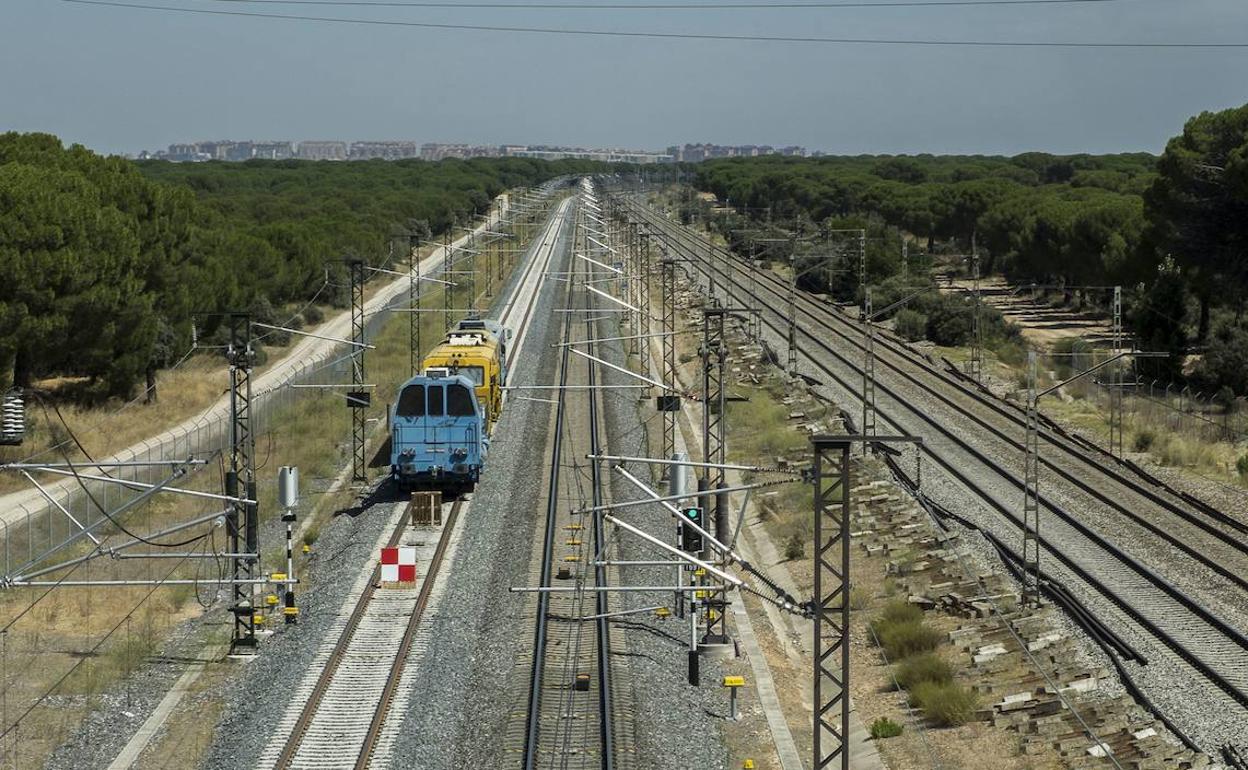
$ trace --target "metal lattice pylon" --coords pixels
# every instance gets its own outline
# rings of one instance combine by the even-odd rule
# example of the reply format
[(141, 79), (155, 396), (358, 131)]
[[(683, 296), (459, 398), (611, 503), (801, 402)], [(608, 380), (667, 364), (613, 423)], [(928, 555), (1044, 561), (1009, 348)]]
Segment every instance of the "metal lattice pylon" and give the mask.
[(875, 330), (873, 318), (872, 294), (869, 288), (864, 288), (862, 321), (864, 332), (864, 353), (861, 433), (873, 437), (876, 433), (875, 364), (874, 346)]
[(1023, 525), (1023, 603), (1035, 606), (1040, 603), (1040, 523), (1039, 478), (1039, 421), (1037, 388), (1038, 368), (1037, 354), (1033, 351), (1028, 356), (1028, 383), (1026, 407), (1025, 466), (1025, 491)]
[(786, 301), (786, 310), (788, 318), (787, 341), (787, 373), (791, 376), (796, 376), (798, 356), (797, 351), (797, 323), (796, 314), (797, 278), (796, 243), (794, 239), (790, 239), (790, 248), (789, 259), (791, 276), (788, 283)]
[(813, 708), (813, 769), (818, 770), (836, 766), (838, 760), (842, 770), (849, 769), (849, 637), (850, 607), (848, 599), (850, 558), (850, 482), (849, 471), (851, 441), (817, 437), (814, 443), (814, 496), (815, 558), (814, 587), (815, 595)]
[[(1121, 458), (1123, 454), (1124, 408), (1123, 392), (1124, 382), (1123, 378), (1124, 370), (1121, 362), (1116, 362), (1112, 367), (1110, 390), (1110, 453), (1115, 457)], [(1115, 286), (1113, 290), (1112, 307), (1113, 316), (1112, 339), (1112, 353), (1115, 357), (1123, 353), (1122, 297), (1120, 286)]]
[(455, 291), (455, 282), (452, 273), (454, 269), (453, 240), (453, 234), (454, 226), (452, 226), (444, 236), (442, 272), (442, 279), (449, 281), (444, 286), (443, 296), (444, 320), (444, 329), (449, 330), (451, 326)]
[(421, 334), (421, 308), (419, 283), (420, 279), (420, 263), (417, 245), (412, 243), (409, 255), (409, 310), (409, 341), (410, 345), (409, 364), (409, 376), (414, 378), (419, 372), (420, 368), (422, 347)]
[(980, 278), (980, 259), (973, 240), (971, 260), (972, 284), (972, 339), (969, 363), (969, 375), (977, 382), (982, 381), (983, 357), (983, 343), (981, 309)]
[[(677, 382), (675, 330), (676, 303), (675, 298), (675, 265), (671, 256), (665, 256), (661, 261), (662, 319), (662, 333), (661, 342), (663, 374), (662, 382), (670, 386)], [(672, 458), (676, 451), (676, 434), (678, 411), (666, 407), (662, 412), (662, 424), (663, 458)], [(662, 394), (665, 399), (679, 397), (674, 394)], [(669, 469), (665, 465), (665, 474)]]
[(647, 376), (651, 376), (651, 345), (649, 335), (651, 330), (650, 315), (650, 296), (649, 285), (651, 266), (651, 239), (648, 235), (643, 241), (642, 248), (638, 256), (637, 289), (637, 301), (639, 326), (636, 333), (643, 336), (639, 339), (640, 347), (640, 364), (642, 373)]
[[(351, 357), (352, 383), (356, 394), (362, 392), (365, 381), (365, 347), (364, 297), (365, 267), (363, 260), (353, 259), (348, 262), (351, 285), (351, 314), (352, 340), (355, 344)], [(351, 404), (350, 408), (352, 419), (352, 456), (353, 482), (362, 483), (367, 481), (367, 470), (365, 450), (367, 410), (361, 405)]]
[(748, 301), (749, 312), (747, 319), (749, 337), (756, 343), (761, 343), (761, 308), (759, 303), (757, 286), (758, 256), (755, 249), (751, 246), (751, 258), (749, 263), (748, 282), (748, 290), (749, 294)]
[[(707, 496), (703, 499), (706, 518), (714, 511), (714, 535), (721, 543), (730, 541), (727, 494), (721, 491), (727, 487), (724, 466), (726, 462), (726, 394), (724, 375), (726, 360), (725, 317), (727, 312), (712, 296), (711, 307), (703, 309), (703, 334), (702, 357), (703, 383), (703, 445), (705, 452), (704, 461), (711, 465), (705, 468), (703, 478)], [(724, 614), (727, 606), (721, 603), (719, 607), (711, 606), (706, 615), (706, 639), (711, 643), (719, 643), (727, 640)], [(722, 599), (725, 594), (722, 590), (713, 594)]]
[(866, 238), (865, 230), (859, 230), (857, 240), (859, 249), (858, 260), (859, 286), (860, 292), (865, 292), (868, 286), (867, 265)]
[(234, 616), (231, 652), (245, 652), (256, 647), (255, 624), (254, 580), (259, 574), (259, 564), (249, 554), (258, 554), (258, 509), (256, 503), (242, 502), (239, 498), (256, 501), (255, 464), (255, 445), (252, 421), (252, 399), (251, 376), (255, 355), (252, 347), (250, 318), (244, 314), (230, 315), (230, 342), (227, 352), (230, 374), (230, 454), (226, 485), (226, 494), (235, 498), (227, 515), (229, 546), (232, 553), (233, 593), (232, 611)]

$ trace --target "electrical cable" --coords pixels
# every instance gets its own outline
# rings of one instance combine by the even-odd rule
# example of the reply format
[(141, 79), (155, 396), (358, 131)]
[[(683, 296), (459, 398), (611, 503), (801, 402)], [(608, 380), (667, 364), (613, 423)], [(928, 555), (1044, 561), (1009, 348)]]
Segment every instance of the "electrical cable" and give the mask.
[(1052, 5), (1078, 5), (1122, 2), (1122, 0), (887, 0), (883, 2), (774, 2), (722, 2), (624, 3), (538, 2), (426, 2), (417, 0), (203, 0), (207, 2), (239, 4), (352, 7), (479, 9), (638, 10), (725, 10), (748, 9), (851, 9)]
[[(100, 421), (86, 429), (92, 431), (100, 429), (104, 419), (108, 417), (118, 415), (144, 399), (153, 390), (154, 386), (146, 388), (131, 400), (121, 405), (117, 410), (100, 416)], [(164, 371), (173, 372), (183, 365), (197, 349), (203, 349), (203, 346), (192, 345), (181, 357), (176, 363)], [(22, 459), (22, 462), (32, 462), (47, 453), (55, 451), (58, 447), (50, 446), (36, 451)]]
[(1107, 42), (990, 40), (947, 40), (888, 38), (865, 38), (636, 31), (440, 23), (280, 14), (178, 7), (106, 0), (58, 0), (70, 4), (204, 15), (385, 27), (494, 32), (635, 39), (792, 43), (839, 45), (896, 46), (966, 48), (1026, 48), (1150, 50), (1154, 49), (1233, 50), (1248, 49), (1248, 42)]
[[(303, 313), (307, 309), (312, 306), (329, 285), (330, 285), (327, 277), (321, 286), (306, 303), (296, 310), (280, 325), (287, 326)], [(276, 329), (269, 331), (254, 338), (252, 342), (260, 342), (269, 337), (282, 332)]]
[[(146, 595), (103, 636), (67, 671), (32, 703), (28, 708), (0, 733), (0, 739), (7, 737), (20, 723), (26, 717), (42, 704), (86, 661), (93, 658), (104, 643), (129, 620), (133, 618), (134, 614), (155, 592), (182, 564), (187, 559), (183, 556), (163, 578), (150, 588)], [(3, 628), (6, 632), (16, 618)]]
[[(75, 480), (86, 496), (99, 512), (121, 531), (132, 538), (153, 547), (170, 548), (184, 547), (199, 541), (204, 535), (173, 543), (162, 543), (150, 540), (129, 530), (100, 503), (81, 477), (76, 466), (64, 448), (61, 441), (60, 453)], [(54, 409), (64, 428), (74, 443), (88, 460), (94, 462), (91, 456), (80, 443), (76, 436), (54, 404)], [(45, 413), (45, 417), (50, 421), (47, 411), (46, 399), (39, 395), (39, 402)], [(107, 471), (102, 471), (107, 476)]]

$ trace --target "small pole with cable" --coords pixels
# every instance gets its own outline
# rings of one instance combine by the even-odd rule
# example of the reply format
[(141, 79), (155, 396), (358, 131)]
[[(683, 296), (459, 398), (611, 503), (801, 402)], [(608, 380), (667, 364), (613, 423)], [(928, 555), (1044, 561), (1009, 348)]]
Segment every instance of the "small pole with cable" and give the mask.
[[(283, 511), (282, 520), (286, 525), (286, 570), (285, 579), (294, 581), (293, 554), (293, 527), (296, 520), (295, 508), (298, 504), (298, 468), (293, 466), (282, 466), (278, 473), (278, 503)], [(289, 625), (297, 623), (298, 611), (295, 599), (294, 582), (283, 584), (284, 601), (283, 608), (285, 623)]]

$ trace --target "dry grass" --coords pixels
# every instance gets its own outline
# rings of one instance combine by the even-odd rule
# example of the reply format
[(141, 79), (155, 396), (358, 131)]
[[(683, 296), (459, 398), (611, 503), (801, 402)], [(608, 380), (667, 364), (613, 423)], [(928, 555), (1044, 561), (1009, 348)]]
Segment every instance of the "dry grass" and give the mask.
[[(191, 358), (177, 370), (160, 372), (157, 381), (158, 402), (151, 404), (139, 402), (128, 405), (118, 399), (90, 407), (65, 404), (60, 406), (61, 415), (91, 456), (107, 456), (168, 428), (207, 409), (222, 395), (227, 369), (222, 358), (201, 353)], [(18, 460), (46, 450), (65, 437), (64, 431), (51, 407), (46, 411), (33, 399), (28, 406), (28, 430), (24, 445), (17, 447), (0, 447), (0, 462)], [(15, 474), (2, 474), (0, 478), (0, 493), (26, 487), (27, 483)], [(51, 386), (55, 395), (57, 383), (53, 382)], [(75, 451), (72, 456), (82, 456)]]
[[(729, 453), (731, 461), (768, 466), (774, 465), (778, 457), (794, 458), (810, 451), (809, 436), (797, 428), (802, 423), (824, 420), (830, 413), (826, 406), (813, 401), (784, 405), (781, 385), (748, 390), (749, 402), (730, 402), (728, 407)], [(757, 498), (761, 509), (766, 515), (769, 527), (786, 558), (797, 559), (807, 552), (813, 539), (813, 519), (811, 513), (810, 488), (803, 484), (791, 483), (767, 490)], [(790, 411), (803, 411), (806, 416), (800, 420), (789, 420)]]
[[(1207, 442), (1155, 424), (1127, 413), (1124, 422), (1124, 449), (1128, 452), (1146, 452), (1160, 465), (1189, 470), (1228, 484), (1248, 486), (1247, 480), (1237, 472), (1235, 465), (1237, 458), (1243, 454), (1244, 448), (1228, 442)], [(1072, 427), (1103, 446), (1109, 446), (1108, 414), (1092, 401), (1078, 398), (1066, 402), (1056, 398), (1047, 402), (1041, 401), (1042, 410), (1062, 423)]]

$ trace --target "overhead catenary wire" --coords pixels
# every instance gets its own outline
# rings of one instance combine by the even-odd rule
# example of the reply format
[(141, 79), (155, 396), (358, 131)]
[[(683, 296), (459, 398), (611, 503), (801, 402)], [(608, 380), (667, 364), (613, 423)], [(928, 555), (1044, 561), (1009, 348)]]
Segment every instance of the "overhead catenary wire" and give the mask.
[(873, 9), (941, 7), (1009, 6), (1078, 5), (1125, 2), (1121, 0), (888, 0), (882, 2), (822, 2), (815, 0), (808, 2), (734, 2), (608, 3), (560, 2), (457, 2), (410, 0), (201, 0), (207, 2), (238, 4), (349, 7), (480, 9), (504, 9), (539, 10), (543, 9), (576, 10), (725, 10), (748, 9)]
[[(163, 543), (150, 540), (129, 530), (101, 504), (87, 485), (61, 442), (58, 446), (62, 457), (73, 477), (87, 498), (101, 514), (126, 535), (148, 545), (155, 547), (168, 548), (183, 547), (197, 542), (203, 539), (206, 533), (181, 541), (173, 543)], [(54, 404), (54, 410), (61, 422), (62, 426), (74, 443), (89, 461), (93, 462), (93, 458), (86, 451), (64, 419)], [(47, 406), (41, 398), (40, 403), (45, 412), (45, 418), (50, 419), (47, 415)]]
[[(164, 578), (154, 584), (138, 603), (128, 612), (93, 645), (87, 654), (83, 655), (58, 679), (45, 691), (41, 694), (9, 725), (4, 725), (0, 735), (0, 739), (7, 737), (26, 717), (42, 704), (85, 662), (93, 658), (106, 641), (131, 618), (176, 570), (180, 568), (185, 560), (184, 556), (166, 574)], [(2, 629), (6, 632), (17, 619), (17, 617)], [(48, 588), (49, 593), (54, 588)]]
[(1248, 41), (1243, 42), (1088, 41), (955, 39), (887, 38), (871, 38), (642, 31), (444, 23), (333, 17), (180, 7), (108, 0), (58, 0), (70, 4), (176, 13), (364, 26), (462, 31), (471, 31), (632, 39), (680, 40), (869, 46), (953, 48), (1025, 48), (1151, 50), (1248, 50)]

